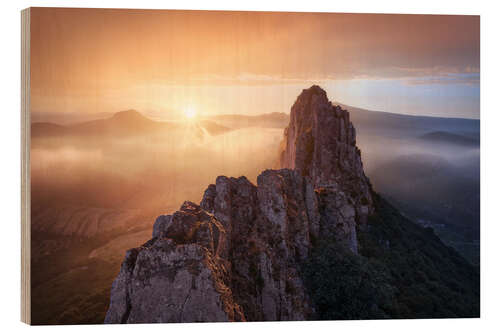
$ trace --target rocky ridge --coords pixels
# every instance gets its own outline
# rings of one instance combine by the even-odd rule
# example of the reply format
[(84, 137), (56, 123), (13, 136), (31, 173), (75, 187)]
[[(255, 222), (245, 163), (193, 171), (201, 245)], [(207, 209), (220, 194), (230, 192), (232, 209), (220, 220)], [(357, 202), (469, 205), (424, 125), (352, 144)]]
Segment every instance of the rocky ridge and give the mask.
[(112, 287), (110, 306), (105, 319), (106, 323), (271, 320), (303, 320), (309, 318), (315, 311), (304, 288), (299, 272), (300, 263), (307, 259), (310, 251), (316, 241), (325, 236), (333, 236), (353, 252), (357, 252), (356, 226), (363, 223), (372, 209), (369, 181), (364, 174), (359, 150), (356, 146), (354, 126), (350, 123), (348, 112), (332, 105), (321, 88), (314, 86), (302, 92), (292, 108), (290, 126), (285, 130), (284, 141), (285, 150), (280, 154), (282, 169), (262, 171), (255, 186), (244, 177), (236, 178), (218, 177), (215, 184), (208, 186), (200, 205), (186, 201), (179, 210), (171, 215), (160, 216), (155, 222), (152, 239), (140, 247), (128, 251), (120, 272)]
[(281, 170), (265, 170), (258, 178), (256, 187), (244, 177), (236, 178), (218, 177), (215, 184), (208, 186), (200, 205), (186, 201), (179, 210), (171, 215), (160, 216), (155, 222), (152, 239), (142, 246), (128, 251), (120, 272), (112, 287), (110, 304), (105, 323), (267, 320), (305, 320), (315, 312), (306, 293), (299, 272), (299, 264), (306, 259), (315, 241), (326, 235), (333, 235), (353, 252), (357, 252), (356, 226), (364, 221), (371, 210), (370, 184), (364, 174), (354, 128), (350, 122), (348, 112), (332, 105), (321, 88), (314, 86), (302, 92), (292, 108), (290, 124), (284, 133), (285, 150), (281, 154)]
[(121, 270), (112, 287), (110, 305), (105, 319), (106, 323), (193, 322), (303, 320), (315, 318), (319, 310), (307, 289), (301, 270), (322, 241), (332, 242), (356, 257), (359, 251), (358, 233), (366, 231), (368, 218), (376, 211), (374, 201), (375, 195), (363, 170), (360, 152), (356, 145), (356, 134), (348, 112), (330, 103), (324, 91), (319, 86), (313, 86), (299, 95), (291, 110), (290, 124), (285, 131), (280, 158), (281, 169), (261, 172), (255, 186), (244, 177), (234, 178), (219, 176), (214, 184), (208, 185), (200, 205), (186, 201), (176, 213), (158, 217), (154, 225), (152, 239), (141, 246), (127, 251)]

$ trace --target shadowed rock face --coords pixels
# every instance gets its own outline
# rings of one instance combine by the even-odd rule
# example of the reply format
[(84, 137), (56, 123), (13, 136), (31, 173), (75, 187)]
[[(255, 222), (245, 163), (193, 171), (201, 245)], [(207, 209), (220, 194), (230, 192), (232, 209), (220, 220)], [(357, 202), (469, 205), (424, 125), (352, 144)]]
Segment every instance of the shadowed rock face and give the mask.
[[(338, 106), (334, 106), (328, 99), (325, 91), (318, 86), (313, 86), (301, 93), (292, 107), (289, 126), (285, 129), (283, 145), (284, 149), (280, 154), (280, 167), (298, 170), (302, 175), (307, 177), (313, 184), (315, 188), (319, 188), (326, 205), (336, 196), (335, 200), (350, 203), (350, 207), (339, 206), (335, 207), (346, 213), (345, 218), (355, 217), (356, 222), (363, 224), (367, 216), (373, 212), (373, 204), (370, 182), (364, 173), (360, 150), (356, 147), (356, 131), (349, 119), (349, 113)], [(352, 209), (356, 211), (352, 215)], [(333, 207), (325, 207), (329, 209)]]
[(359, 150), (356, 146), (355, 131), (349, 120), (348, 112), (332, 105), (321, 88), (314, 86), (302, 92), (292, 108), (290, 124), (285, 131), (284, 151), (279, 154), (282, 169), (262, 171), (255, 186), (244, 177), (236, 178), (218, 177), (215, 184), (209, 185), (199, 206), (187, 201), (175, 214), (159, 216), (155, 223), (152, 239), (142, 246), (128, 251), (120, 272), (112, 287), (110, 305), (105, 323), (224, 321), (301, 320), (312, 318), (315, 312), (299, 273), (300, 267), (308, 258), (317, 241), (326, 237), (335, 239), (356, 254), (358, 250), (356, 229), (363, 226), (368, 215), (373, 212), (371, 185), (364, 174)]

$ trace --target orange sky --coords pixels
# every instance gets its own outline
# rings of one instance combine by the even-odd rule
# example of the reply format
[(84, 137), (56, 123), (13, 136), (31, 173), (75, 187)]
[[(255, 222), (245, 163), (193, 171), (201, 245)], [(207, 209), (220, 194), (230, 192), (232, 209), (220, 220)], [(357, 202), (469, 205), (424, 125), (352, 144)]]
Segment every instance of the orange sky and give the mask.
[[(31, 63), (32, 109), (33, 113), (87, 113), (112, 112), (132, 107), (162, 118), (175, 118), (182, 108), (195, 107), (202, 113), (257, 113), (287, 110), (299, 90), (314, 83), (323, 84), (333, 99), (363, 107), (403, 113), (419, 113), (402, 99), (427, 96), (428, 104), (441, 105), (441, 110), (456, 110), (456, 105), (446, 103), (442, 96), (463, 96), (467, 109), (454, 114), (440, 114), (436, 109), (430, 114), (479, 117), (479, 16), (389, 15), (301, 13), (133, 10), (73, 9), (33, 8), (31, 25)], [(394, 101), (370, 98), (383, 85), (389, 84), (384, 94), (393, 95)], [(437, 97), (420, 89), (430, 85), (443, 90)]]

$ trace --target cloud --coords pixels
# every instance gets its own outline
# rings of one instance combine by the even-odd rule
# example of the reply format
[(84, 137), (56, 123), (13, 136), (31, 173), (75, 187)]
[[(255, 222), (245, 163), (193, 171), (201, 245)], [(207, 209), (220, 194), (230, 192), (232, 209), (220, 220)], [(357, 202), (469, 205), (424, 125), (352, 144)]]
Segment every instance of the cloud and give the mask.
[(207, 85), (224, 86), (229, 85), (256, 86), (277, 85), (312, 84), (321, 84), (326, 82), (356, 80), (395, 80), (407, 85), (424, 85), (443, 84), (455, 85), (459, 84), (472, 85), (479, 85), (480, 81), (480, 76), (479, 69), (470, 67), (461, 69), (440, 67), (430, 68), (400, 68), (392, 67), (356, 73), (331, 73), (309, 77), (289, 77), (282, 75), (271, 75), (245, 72), (235, 75), (208, 74), (193, 76), (188, 80), (157, 80), (154, 84), (165, 85)]
[(480, 73), (457, 73), (459, 74), (452, 73), (438, 76), (428, 76), (409, 79), (406, 80), (406, 84), (411, 85), (433, 85), (437, 84), (444, 85), (455, 85), (459, 84), (472, 85), (480, 85)]

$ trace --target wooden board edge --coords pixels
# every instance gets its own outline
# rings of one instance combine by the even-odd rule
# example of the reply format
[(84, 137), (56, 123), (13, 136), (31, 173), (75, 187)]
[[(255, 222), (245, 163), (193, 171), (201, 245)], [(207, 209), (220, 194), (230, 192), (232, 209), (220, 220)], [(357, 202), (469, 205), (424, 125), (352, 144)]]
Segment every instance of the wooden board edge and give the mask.
[(31, 324), (31, 271), (30, 267), (31, 257), (31, 215), (30, 210), (31, 206), (30, 199), (30, 131), (31, 127), (30, 106), (30, 28), (31, 30), (30, 19), (31, 9), (28, 8), (21, 11), (21, 321), (27, 324)]

